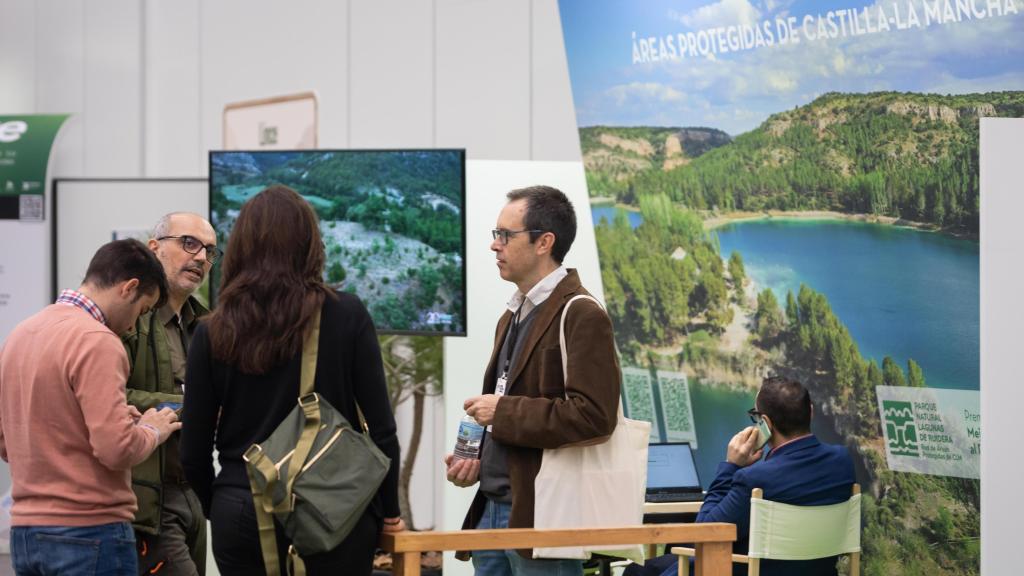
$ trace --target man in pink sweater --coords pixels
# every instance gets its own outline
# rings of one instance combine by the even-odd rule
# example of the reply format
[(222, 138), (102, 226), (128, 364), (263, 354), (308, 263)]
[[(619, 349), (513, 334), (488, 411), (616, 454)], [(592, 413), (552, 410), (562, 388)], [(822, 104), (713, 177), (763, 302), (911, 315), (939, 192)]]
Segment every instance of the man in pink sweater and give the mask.
[(19, 324), (8, 337), (0, 353), (0, 457), (9, 462), (12, 479), (11, 559), (17, 575), (136, 575), (137, 564), (131, 521), (137, 504), (130, 483), (130, 468), (143, 460), (180, 425), (173, 410), (138, 412), (126, 404), (125, 383), (129, 374), (129, 362), (118, 335), (132, 328), (139, 314), (164, 302), (168, 289), (162, 266), (152, 252), (136, 240), (117, 240), (98, 249), (78, 290), (64, 290), (56, 302)]

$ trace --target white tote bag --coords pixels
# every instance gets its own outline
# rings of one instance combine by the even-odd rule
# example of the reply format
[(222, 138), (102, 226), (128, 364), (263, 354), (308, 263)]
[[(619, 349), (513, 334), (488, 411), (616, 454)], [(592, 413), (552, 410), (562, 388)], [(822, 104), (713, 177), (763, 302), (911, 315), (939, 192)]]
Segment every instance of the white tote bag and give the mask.
[[(646, 489), (647, 458), (650, 423), (627, 419), (623, 415), (620, 397), (617, 413), (617, 424), (611, 437), (603, 443), (590, 446), (545, 449), (540, 470), (535, 480), (534, 527), (538, 529), (565, 529), (633, 526), (642, 524), (644, 497)], [(571, 547), (533, 548), (533, 558), (588, 559), (594, 552), (629, 559), (642, 564), (644, 556), (643, 544), (624, 544)], [(601, 304), (591, 296), (577, 295), (566, 304), (560, 322), (560, 338), (563, 378), (567, 378), (567, 354), (564, 330), (569, 308), (574, 301), (585, 298)]]

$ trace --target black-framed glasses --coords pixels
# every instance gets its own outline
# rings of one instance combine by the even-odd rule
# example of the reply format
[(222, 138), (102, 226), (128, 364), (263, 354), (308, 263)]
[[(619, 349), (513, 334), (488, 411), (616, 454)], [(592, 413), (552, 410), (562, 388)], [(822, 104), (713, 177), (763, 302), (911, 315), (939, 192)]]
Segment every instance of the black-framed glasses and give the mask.
[(221, 257), (223, 253), (215, 244), (204, 244), (198, 239), (189, 235), (172, 235), (156, 238), (157, 242), (170, 239), (175, 239), (179, 240), (182, 247), (185, 252), (195, 255), (205, 248), (206, 251), (206, 259), (210, 264), (214, 264)]
[(511, 237), (524, 232), (537, 233), (545, 232), (543, 230), (535, 229), (507, 230), (509, 229), (494, 229), (492, 232), (492, 238), (497, 240), (500, 236), (503, 245), (507, 245)]
[(755, 408), (752, 408), (747, 411), (747, 414), (750, 419), (752, 423), (757, 424), (760, 420), (763, 415), (763, 413), (759, 411)]

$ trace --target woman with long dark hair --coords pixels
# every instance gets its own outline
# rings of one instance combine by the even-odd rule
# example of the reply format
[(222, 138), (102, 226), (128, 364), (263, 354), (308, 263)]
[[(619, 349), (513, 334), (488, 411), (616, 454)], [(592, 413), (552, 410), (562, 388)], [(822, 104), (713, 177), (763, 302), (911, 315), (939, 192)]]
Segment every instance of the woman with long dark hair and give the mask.
[[(397, 494), (399, 451), (394, 418), (389, 404), (375, 328), (365, 307), (354, 295), (334, 292), (323, 281), (325, 255), (316, 215), (306, 201), (290, 188), (273, 185), (244, 204), (234, 225), (225, 258), (217, 308), (197, 330), (189, 350), (183, 417), (181, 452), (183, 468), (212, 525), (213, 553), (222, 575), (249, 575), (265, 573), (253, 500), (242, 454), (253, 444), (265, 440), (295, 406), (299, 393), (300, 369), (303, 341), (316, 313), (321, 315), (319, 345), (314, 390), (358, 427), (357, 402), (365, 417), (374, 443), (391, 459), (391, 467), (375, 498), (347, 538), (332, 551), (303, 558), (310, 574), (371, 574), (374, 551), (381, 531), (402, 531)], [(278, 525), (277, 538), (282, 575), (289, 542)], [(221, 472), (214, 477), (212, 448), (218, 450)]]

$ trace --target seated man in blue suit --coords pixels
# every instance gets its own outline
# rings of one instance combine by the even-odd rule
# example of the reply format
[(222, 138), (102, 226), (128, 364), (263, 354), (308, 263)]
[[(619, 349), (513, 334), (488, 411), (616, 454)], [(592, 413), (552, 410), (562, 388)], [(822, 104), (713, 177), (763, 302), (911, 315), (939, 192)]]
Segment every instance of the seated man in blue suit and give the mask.
[[(771, 433), (766, 446), (760, 445), (757, 425), (748, 427), (732, 437), (727, 448), (726, 461), (719, 464), (716, 477), (710, 486), (696, 521), (736, 523), (738, 539), (734, 546), (735, 553), (746, 554), (748, 547), (749, 523), (751, 491), (755, 488), (762, 488), (765, 499), (796, 505), (813, 506), (839, 503), (849, 499), (855, 478), (853, 462), (845, 447), (823, 444), (809, 431), (813, 410), (809, 394), (799, 382), (779, 377), (764, 379), (753, 408), (748, 413), (755, 424), (763, 421)], [(761, 561), (762, 576), (820, 576), (836, 574), (836, 557), (809, 561)], [(676, 575), (675, 556), (654, 558), (641, 570), (626, 572), (634, 574), (656, 573), (671, 576)], [(734, 575), (746, 574), (746, 565), (734, 564)]]

